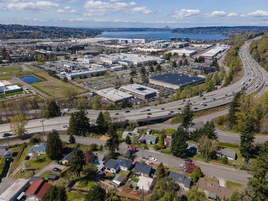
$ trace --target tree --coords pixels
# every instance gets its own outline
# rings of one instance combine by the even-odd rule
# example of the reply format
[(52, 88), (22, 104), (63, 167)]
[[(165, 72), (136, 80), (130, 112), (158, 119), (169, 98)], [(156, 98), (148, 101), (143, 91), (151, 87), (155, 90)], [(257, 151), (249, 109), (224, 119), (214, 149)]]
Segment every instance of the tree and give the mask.
[(85, 107), (88, 103), (88, 101), (84, 96), (83, 98), (82, 96), (78, 98), (78, 109), (85, 109)]
[(149, 80), (147, 76), (142, 76), (142, 82), (146, 84), (147, 82), (148, 84)]
[(69, 143), (72, 144), (76, 143), (76, 141), (73, 135), (71, 134), (69, 137)]
[(36, 162), (37, 160), (38, 162), (38, 155), (36, 151), (34, 149), (31, 156), (31, 159)]
[(144, 66), (140, 69), (140, 73), (143, 75), (147, 74), (146, 73), (145, 67)]
[(107, 124), (105, 122), (104, 116), (102, 112), (103, 111), (99, 112), (99, 114), (96, 121), (97, 127), (99, 133), (104, 134), (107, 130)]
[(100, 150), (102, 153), (103, 149), (103, 145), (101, 144), (99, 148), (99, 152)]
[(174, 68), (178, 67), (177, 66), (175, 59), (172, 63), (172, 67)]
[(203, 172), (202, 174), (200, 167), (198, 165), (191, 174), (190, 177), (193, 181), (195, 183), (203, 176)]
[(165, 177), (165, 173), (164, 164), (163, 166), (162, 161), (157, 168), (156, 173), (156, 177), (158, 182), (159, 181)]
[(52, 131), (47, 135), (46, 152), (47, 157), (53, 160), (62, 154), (62, 142), (57, 131)]
[(109, 127), (110, 126), (112, 121), (110, 115), (110, 113), (106, 110), (104, 113), (104, 121), (107, 127)]
[(76, 173), (79, 178), (79, 180), (81, 180), (80, 175), (81, 171), (82, 172), (84, 164), (85, 166), (86, 164), (85, 156), (82, 150), (78, 148), (80, 147), (79, 143), (75, 148), (72, 153), (72, 156), (70, 162), (70, 171)]
[(90, 190), (86, 196), (86, 199), (84, 200), (89, 201), (105, 201), (106, 199), (106, 193), (105, 189), (98, 185), (95, 185), (94, 187), (90, 189)]
[(173, 179), (168, 177), (164, 177), (163, 179), (158, 180), (156, 185), (153, 191), (152, 196), (147, 200), (152, 201), (157, 201), (155, 200), (164, 201), (174, 201), (172, 200), (176, 197), (175, 196), (176, 185)]
[(133, 84), (134, 82), (132, 76), (130, 79), (130, 84)]
[(95, 110), (100, 110), (101, 106), (100, 101), (100, 97), (96, 96), (93, 98), (92, 108)]
[(159, 64), (157, 64), (156, 67), (156, 71), (162, 71), (161, 65)]
[(45, 194), (42, 200), (45, 201), (67, 201), (68, 199), (66, 191), (64, 187), (62, 186), (51, 186)]
[(158, 144), (158, 145), (160, 149), (164, 149), (165, 147), (164, 143), (165, 137), (164, 133), (163, 135), (162, 133), (159, 139)]
[(238, 201), (238, 191), (236, 190), (234, 190), (231, 196), (231, 201)]
[(109, 149), (111, 151), (112, 157), (114, 154), (116, 149), (118, 149), (119, 145), (119, 141), (115, 125), (111, 125), (109, 128), (108, 133), (110, 137), (107, 141), (105, 145), (105, 147)]
[(217, 72), (214, 74), (214, 77), (213, 81), (214, 79), (214, 84), (215, 86), (219, 84), (220, 82), (219, 76)]
[(151, 65), (149, 69), (150, 72), (154, 72), (154, 69), (152, 65)]
[(183, 64), (182, 60), (179, 61), (179, 66), (182, 66)]
[(71, 134), (76, 135), (80, 135), (85, 136), (88, 131), (89, 133), (90, 129), (89, 118), (87, 116), (87, 112), (86, 114), (85, 110), (82, 109), (76, 112), (72, 113), (71, 112), (71, 116), (69, 122), (68, 132)]
[(202, 191), (200, 191), (195, 188), (191, 188), (189, 192), (186, 194), (187, 200), (192, 201), (206, 201), (208, 200), (204, 192)]
[(188, 65), (188, 60), (186, 59), (184, 59), (184, 65), (183, 63), (184, 66)]
[(174, 134), (176, 133), (176, 129), (172, 128), (168, 128), (165, 130), (165, 134), (169, 133)]
[(218, 137), (217, 136), (215, 126), (213, 121), (207, 121), (205, 125), (204, 124), (203, 133), (205, 135), (210, 139), (217, 140)]
[(128, 134), (125, 141), (127, 144), (131, 144), (131, 140), (129, 135)]
[(235, 114), (238, 110), (239, 104), (239, 99), (242, 94), (241, 93), (237, 93), (234, 98), (232, 102), (231, 103), (229, 111), (228, 119), (231, 125), (232, 126), (236, 124), (237, 124), (237, 118)]
[(206, 84), (206, 88), (207, 92), (210, 92), (214, 90), (215, 88), (214, 82), (211, 78), (211, 80), (209, 80), (207, 86)]
[(193, 117), (193, 111), (191, 110), (190, 101), (188, 101), (184, 107), (182, 111), (182, 114), (180, 116), (182, 120), (182, 127), (186, 129), (187, 131), (189, 127), (194, 125), (193, 121), (192, 123)]
[(228, 164), (228, 159), (226, 155), (225, 155), (222, 160), (223, 165), (224, 164)]
[(187, 142), (188, 138), (189, 137), (187, 132), (180, 126), (177, 130), (173, 137), (172, 143), (171, 146), (171, 152), (174, 156), (181, 157), (186, 157), (188, 150), (187, 148), (188, 146)]
[(25, 114), (19, 114), (15, 116), (11, 119), (10, 124), (10, 131), (15, 133), (14, 134), (14, 135), (21, 136), (26, 134), (27, 130), (26, 131), (25, 127), (28, 123), (28, 120)]
[(216, 140), (212, 140), (207, 137), (208, 136), (203, 135), (199, 140), (199, 146), (201, 150), (202, 154), (206, 159), (207, 160), (213, 156), (214, 155), (213, 153), (218, 149), (217, 145), (217, 141)]
[(59, 108), (55, 101), (53, 100), (51, 100), (48, 105), (47, 107), (48, 113), (48, 117), (55, 117), (59, 116)]
[(68, 87), (63, 90), (63, 94), (67, 101), (69, 105), (69, 108), (73, 107), (72, 106), (73, 101), (76, 95), (78, 94), (77, 91), (70, 87)]
[(249, 158), (252, 156), (252, 151), (253, 153), (254, 148), (252, 144), (253, 144), (255, 138), (254, 135), (254, 127), (253, 123), (249, 118), (245, 123), (241, 131), (240, 138), (240, 152), (244, 157)]
[(68, 81), (67, 77), (65, 77), (64, 76), (63, 81), (67, 83)]

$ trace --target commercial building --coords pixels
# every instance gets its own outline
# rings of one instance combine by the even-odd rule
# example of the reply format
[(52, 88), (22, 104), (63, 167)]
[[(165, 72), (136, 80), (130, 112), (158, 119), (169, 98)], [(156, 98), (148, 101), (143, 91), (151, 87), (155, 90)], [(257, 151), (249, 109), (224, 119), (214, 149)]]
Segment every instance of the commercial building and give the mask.
[(159, 52), (163, 51), (163, 49), (155, 48), (143, 48), (137, 47), (139, 48), (132, 48), (135, 50), (142, 52)]
[(66, 76), (68, 79), (69, 80), (70, 80), (82, 77), (82, 78), (84, 77), (88, 77), (88, 76), (96, 74), (97, 75), (101, 74), (105, 74), (105, 73), (110, 70), (106, 68), (92, 68), (86, 71), (83, 71), (71, 73), (66, 74)]
[(4, 94), (17, 92), (20, 91), (21, 91), (21, 87), (20, 87), (17, 85), (6, 86), (2, 83), (0, 81), (0, 93), (4, 93)]
[(63, 67), (70, 68), (76, 68), (78, 66), (72, 63), (67, 63), (63, 65), (65, 66)]
[(116, 102), (120, 102), (124, 99), (128, 99), (133, 98), (133, 95), (131, 95), (128, 93), (123, 92), (112, 88), (106, 88), (108, 89), (104, 89), (97, 91), (96, 90), (97, 95), (110, 101), (116, 103)]
[(170, 51), (165, 52), (165, 54), (171, 53), (173, 56), (176, 52), (179, 56), (182, 56), (184, 54), (187, 56), (191, 56), (197, 53), (197, 51), (195, 50), (179, 49), (175, 49)]
[(134, 96), (142, 99), (146, 99), (157, 96), (157, 95), (159, 92), (158, 90), (147, 87), (142, 85), (136, 84), (133, 84), (129, 85), (120, 87), (120, 89), (118, 90), (122, 91), (129, 92), (134, 95)]
[(3, 201), (13, 201), (20, 200), (25, 193), (25, 192), (30, 185), (30, 184), (28, 179), (18, 179), (5, 191), (0, 195), (0, 200)]
[(227, 49), (229, 48), (227, 47), (218, 47), (220, 46), (216, 47), (212, 49), (211, 49), (208, 51), (200, 55), (200, 57), (211, 59), (212, 59), (220, 53), (226, 50)]
[(192, 70), (197, 72), (198, 73), (204, 73), (204, 72), (206, 68), (207, 73), (210, 73), (215, 71), (215, 68), (211, 67), (201, 66), (197, 66), (199, 67), (193, 67), (191, 68)]
[(170, 88), (174, 89), (178, 89), (182, 88), (182, 89), (188, 85), (194, 86), (205, 82), (205, 78), (196, 76), (191, 76), (183, 74), (179, 74), (167, 73), (168, 74), (159, 75), (152, 77), (149, 78), (149, 82), (153, 84)]

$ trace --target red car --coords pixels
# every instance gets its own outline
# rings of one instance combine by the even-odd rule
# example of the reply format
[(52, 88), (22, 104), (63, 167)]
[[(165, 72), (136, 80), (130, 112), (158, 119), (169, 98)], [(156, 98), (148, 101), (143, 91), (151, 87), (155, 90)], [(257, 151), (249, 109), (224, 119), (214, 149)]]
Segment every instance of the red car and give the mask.
[(147, 118), (150, 118), (150, 116), (147, 116)]

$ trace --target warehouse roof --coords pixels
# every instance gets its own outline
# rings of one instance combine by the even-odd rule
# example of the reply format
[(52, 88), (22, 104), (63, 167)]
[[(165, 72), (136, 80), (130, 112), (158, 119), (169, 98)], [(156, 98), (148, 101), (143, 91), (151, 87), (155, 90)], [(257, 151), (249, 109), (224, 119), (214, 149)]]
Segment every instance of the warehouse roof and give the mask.
[(142, 85), (136, 84), (133, 84), (129, 85), (120, 87), (120, 90), (124, 90), (139, 94), (145, 95), (148, 94), (157, 93), (158, 91), (158, 90), (147, 87)]
[(133, 95), (131, 95), (127, 93), (111, 88), (106, 88), (108, 89), (105, 89), (97, 91), (96, 92), (98, 95), (108, 99), (114, 102), (121, 101), (124, 99), (128, 99), (133, 98)]

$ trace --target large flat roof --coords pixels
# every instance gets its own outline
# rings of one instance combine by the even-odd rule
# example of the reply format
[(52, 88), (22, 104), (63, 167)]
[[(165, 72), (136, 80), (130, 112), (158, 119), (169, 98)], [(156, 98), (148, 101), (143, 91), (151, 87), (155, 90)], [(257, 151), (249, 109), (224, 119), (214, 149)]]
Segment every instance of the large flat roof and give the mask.
[(11, 200), (18, 192), (20, 190), (27, 184), (29, 180), (27, 179), (19, 179), (13, 183), (7, 190), (0, 195), (0, 200), (2, 199), (7, 200)]
[(120, 101), (124, 99), (124, 98), (126, 99), (133, 98), (133, 95), (131, 95), (127, 93), (117, 90), (113, 88), (106, 88), (108, 89), (103, 89), (95, 92), (98, 94), (98, 95), (106, 98), (113, 101), (114, 102)]
[(136, 84), (133, 84), (129, 85), (120, 87), (120, 90), (125, 90), (135, 93), (142, 95), (148, 95), (154, 93), (158, 93), (158, 90), (147, 87), (142, 85)]
[(205, 82), (205, 78), (196, 76), (190, 76), (183, 74), (176, 73), (178, 74), (166, 73), (168, 74), (159, 75), (151, 77), (149, 79), (174, 85), (181, 86), (181, 87), (184, 86), (191, 85), (196, 82), (204, 80)]

